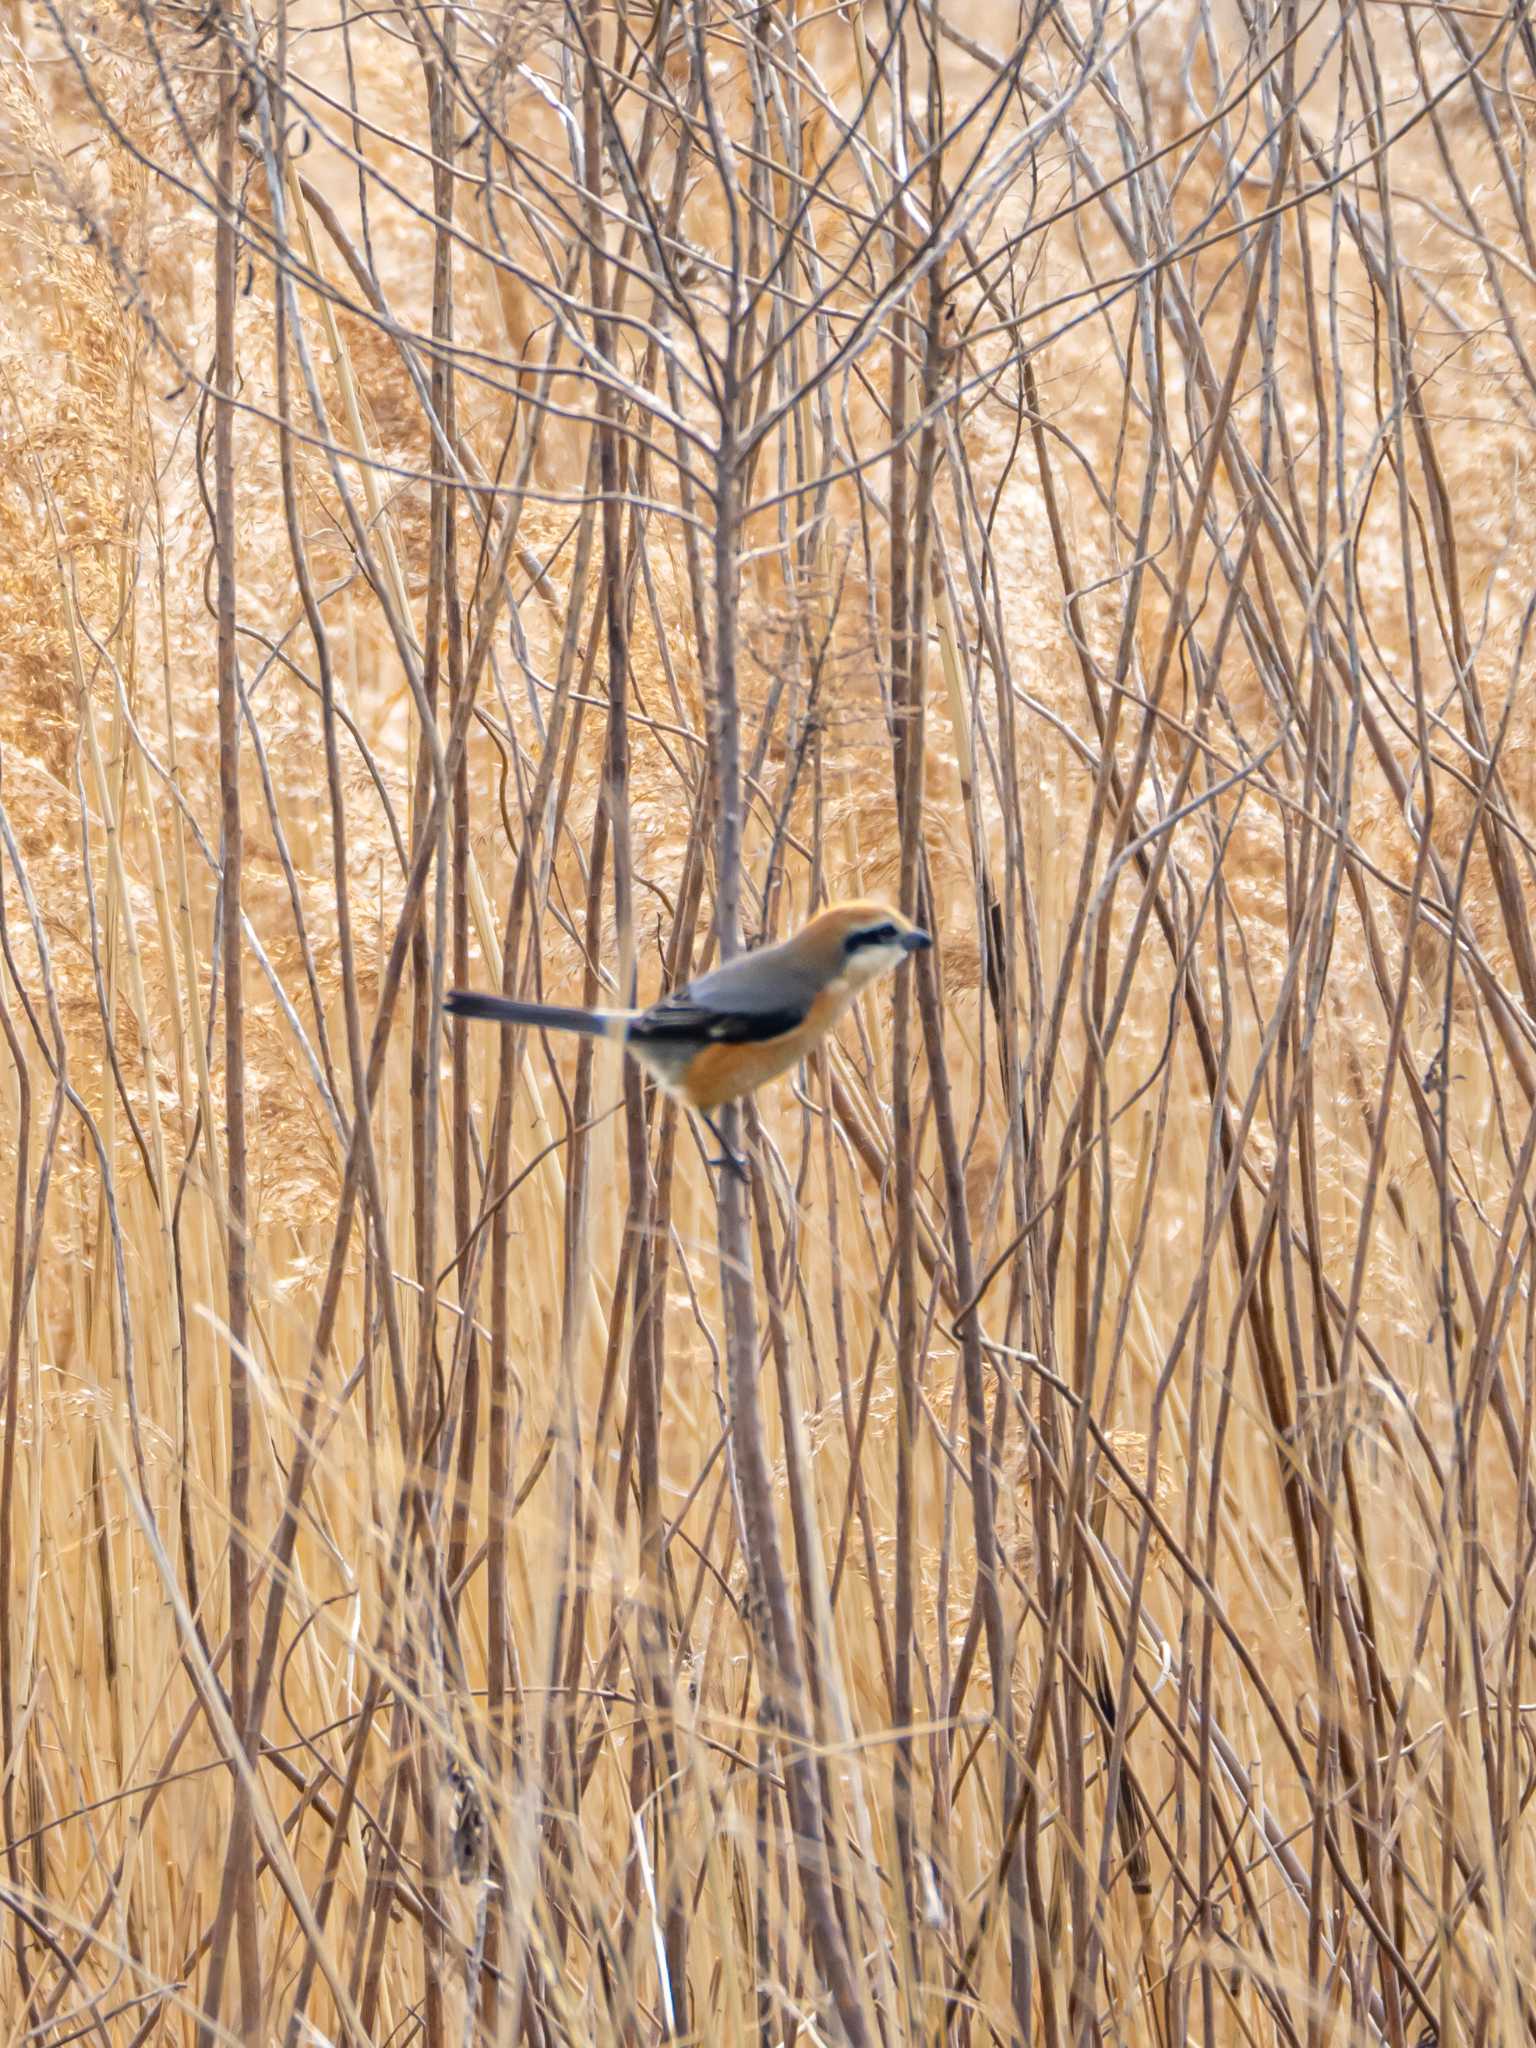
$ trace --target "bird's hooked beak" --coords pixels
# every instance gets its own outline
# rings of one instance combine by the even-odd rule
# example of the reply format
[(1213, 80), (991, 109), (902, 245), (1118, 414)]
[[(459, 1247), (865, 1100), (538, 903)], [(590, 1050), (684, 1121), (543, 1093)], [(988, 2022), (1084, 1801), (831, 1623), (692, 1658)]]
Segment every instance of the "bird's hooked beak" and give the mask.
[(931, 948), (934, 940), (927, 932), (914, 927), (906, 931), (902, 936), (901, 942), (907, 952), (912, 953)]

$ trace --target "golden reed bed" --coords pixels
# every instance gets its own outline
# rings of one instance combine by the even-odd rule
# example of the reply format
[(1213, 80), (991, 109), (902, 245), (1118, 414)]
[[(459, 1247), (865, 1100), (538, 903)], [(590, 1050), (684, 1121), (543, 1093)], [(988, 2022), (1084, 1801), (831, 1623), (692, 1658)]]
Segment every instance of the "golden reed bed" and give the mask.
[[(744, 2042), (1514, 2045), (1532, 2030), (1533, 807), (1531, 27), (1517, 10), (1353, 0), (1346, 7), (883, 5), (184, 8), (51, 1), (9, 11), (0, 63), (0, 607), (0, 2009), (7, 2041)], [(941, 938), (748, 1118), (751, 1181), (713, 1180), (692, 1129), (599, 1050), (449, 1024), (445, 985), (623, 1005), (850, 894), (900, 903)]]

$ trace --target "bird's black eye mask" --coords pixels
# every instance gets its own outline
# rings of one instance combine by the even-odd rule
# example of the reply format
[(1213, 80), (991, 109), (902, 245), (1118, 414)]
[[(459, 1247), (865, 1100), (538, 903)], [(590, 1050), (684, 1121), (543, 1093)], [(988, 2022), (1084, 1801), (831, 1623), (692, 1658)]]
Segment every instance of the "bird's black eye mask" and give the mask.
[(900, 935), (894, 923), (887, 922), (879, 925), (851, 932), (845, 942), (845, 952), (850, 956), (865, 948), (898, 944)]

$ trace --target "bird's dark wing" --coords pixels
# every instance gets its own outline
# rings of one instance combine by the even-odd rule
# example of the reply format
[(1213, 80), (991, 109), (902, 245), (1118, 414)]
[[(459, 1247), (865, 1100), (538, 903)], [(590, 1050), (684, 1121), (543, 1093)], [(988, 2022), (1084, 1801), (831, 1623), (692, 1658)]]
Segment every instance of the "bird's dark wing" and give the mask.
[(630, 1024), (630, 1041), (690, 1040), (701, 1043), (752, 1043), (781, 1036), (804, 1023), (820, 983), (782, 944), (737, 957), (719, 966), (659, 1001)]
[(799, 1026), (804, 1020), (809, 1005), (800, 1002), (771, 1009), (723, 1008), (711, 1001), (700, 1000), (692, 988), (682, 989), (660, 1001), (631, 1020), (627, 1033), (630, 1042), (675, 1042), (747, 1044), (781, 1036)]

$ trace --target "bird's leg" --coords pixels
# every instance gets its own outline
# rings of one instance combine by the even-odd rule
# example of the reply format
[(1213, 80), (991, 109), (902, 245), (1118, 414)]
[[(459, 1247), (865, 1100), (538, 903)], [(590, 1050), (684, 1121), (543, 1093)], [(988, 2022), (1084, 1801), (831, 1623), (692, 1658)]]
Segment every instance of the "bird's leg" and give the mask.
[(744, 1183), (749, 1179), (747, 1161), (727, 1144), (719, 1128), (707, 1112), (699, 1109), (698, 1113), (721, 1148), (720, 1156), (707, 1160), (710, 1167), (727, 1169)]

